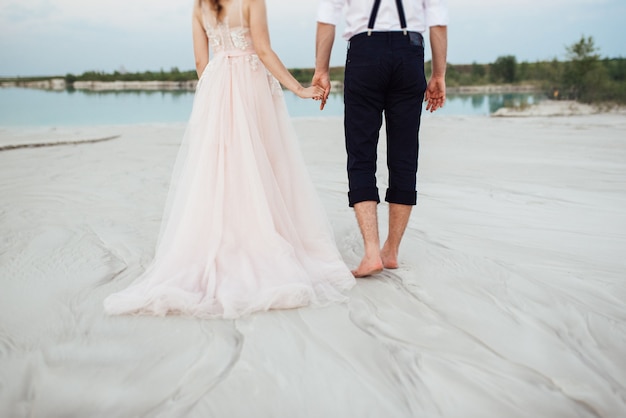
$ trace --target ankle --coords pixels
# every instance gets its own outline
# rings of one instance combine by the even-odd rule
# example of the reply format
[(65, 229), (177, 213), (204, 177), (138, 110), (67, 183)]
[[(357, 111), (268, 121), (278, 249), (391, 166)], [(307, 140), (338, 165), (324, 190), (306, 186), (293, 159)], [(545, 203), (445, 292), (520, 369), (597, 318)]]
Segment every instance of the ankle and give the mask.
[(378, 248), (374, 247), (369, 249), (365, 249), (364, 254), (366, 259), (380, 259), (381, 257), (381, 250)]
[(392, 244), (387, 241), (383, 246), (381, 252), (397, 254), (399, 251), (399, 244)]

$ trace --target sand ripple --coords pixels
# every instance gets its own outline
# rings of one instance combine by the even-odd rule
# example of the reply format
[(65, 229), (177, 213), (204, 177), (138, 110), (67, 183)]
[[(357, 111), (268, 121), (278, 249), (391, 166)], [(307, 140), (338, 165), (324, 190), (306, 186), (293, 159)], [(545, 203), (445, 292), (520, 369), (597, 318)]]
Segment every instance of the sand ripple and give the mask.
[[(13, 417), (486, 417), (626, 417), (626, 126), (625, 118), (616, 114), (554, 119), (424, 118), (421, 150), (418, 204), (406, 233), (400, 268), (359, 282), (346, 305), (265, 313), (235, 321), (190, 319), (183, 317), (105, 317), (101, 300), (135, 279), (151, 259), (172, 164), (184, 125), (0, 130), (0, 145), (7, 146), (118, 136), (117, 140), (72, 147), (20, 148), (0, 155), (0, 416)], [(362, 249), (352, 212), (346, 207), (342, 127), (340, 119), (309, 119), (296, 122), (304, 154), (331, 218), (341, 252), (349, 265), (357, 265)]]

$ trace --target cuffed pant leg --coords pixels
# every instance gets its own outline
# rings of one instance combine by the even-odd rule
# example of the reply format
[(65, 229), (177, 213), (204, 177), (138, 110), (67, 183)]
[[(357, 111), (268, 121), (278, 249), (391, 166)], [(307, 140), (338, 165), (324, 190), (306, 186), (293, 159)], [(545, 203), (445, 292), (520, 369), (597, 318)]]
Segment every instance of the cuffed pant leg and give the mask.
[(386, 202), (409, 205), (415, 205), (417, 200), (416, 183), (416, 177), (418, 166), (419, 140), (419, 131), (422, 106), (426, 84), (423, 66), (423, 49), (408, 48), (403, 53), (402, 60), (398, 60), (395, 68), (393, 82), (387, 95), (385, 113), (387, 132), (387, 162), (389, 173), (389, 185), (385, 198)]
[(380, 201), (376, 180), (377, 148), (380, 130), (382, 123), (382, 114), (384, 103), (384, 90), (381, 86), (380, 61), (378, 55), (366, 50), (361, 50), (358, 45), (354, 45), (348, 52), (344, 85), (344, 93), (345, 109), (344, 120), (347, 156), (347, 168), (349, 184), (349, 204), (352, 208), (354, 204), (364, 201)]

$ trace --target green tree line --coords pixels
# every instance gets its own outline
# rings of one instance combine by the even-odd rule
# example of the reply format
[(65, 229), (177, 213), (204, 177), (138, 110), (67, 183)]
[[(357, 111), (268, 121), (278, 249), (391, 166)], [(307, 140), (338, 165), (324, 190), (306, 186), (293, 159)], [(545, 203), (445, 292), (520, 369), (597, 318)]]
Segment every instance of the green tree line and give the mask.
[[(139, 72), (129, 72), (121, 73), (117, 71), (110, 73), (95, 71), (89, 71), (80, 75), (68, 74), (64, 77), (66, 82), (70, 84), (76, 81), (177, 81), (188, 81), (197, 78), (196, 70), (181, 71), (175, 67), (167, 72), (162, 70), (158, 72), (149, 71)], [(314, 72), (314, 68), (295, 68), (289, 70), (296, 79), (302, 83), (310, 83)], [(330, 73), (331, 79), (336, 80), (343, 81), (343, 67), (330, 67)]]
[[(598, 102), (607, 102), (626, 103), (626, 58), (600, 58), (599, 49), (595, 45), (592, 37), (583, 37), (578, 42), (566, 47), (567, 61), (560, 61), (556, 59), (531, 63), (527, 62), (518, 63), (515, 56), (511, 55), (498, 57), (495, 62), (488, 64), (454, 65), (448, 64), (446, 78), (448, 86), (461, 86), (508, 83), (533, 84), (551, 97), (557, 99), (571, 99), (589, 103)], [(430, 73), (430, 61), (426, 66), (426, 72)]]
[(72, 84), (76, 81), (168, 81), (181, 82), (195, 79), (197, 76), (195, 70), (181, 71), (175, 66), (168, 71), (161, 70), (157, 72), (152, 71), (136, 72), (122, 72), (117, 71), (110, 73), (95, 71), (88, 71), (80, 75), (66, 74), (65, 79), (66, 83)]
[[(626, 58), (601, 58), (592, 37), (582, 36), (580, 40), (566, 47), (566, 61), (557, 60), (533, 62), (518, 62), (514, 55), (499, 56), (493, 63), (483, 64), (476, 63), (459, 65), (448, 64), (446, 77), (447, 85), (451, 87), (509, 83), (514, 84), (533, 84), (538, 89), (543, 91), (550, 97), (557, 99), (570, 99), (586, 102), (607, 102), (626, 103)], [(64, 77), (69, 87), (76, 81), (171, 81), (178, 82), (192, 80), (197, 77), (195, 70), (181, 71), (175, 67), (168, 71), (118, 72), (109, 73), (97, 71), (89, 71), (79, 75), (68, 74)], [(310, 82), (314, 72), (313, 68), (295, 68), (290, 70), (296, 79), (303, 84)], [(344, 67), (332, 67), (329, 72), (332, 80), (343, 81)], [(0, 79), (0, 81), (20, 81), (43, 80), (52, 77), (27, 77), (23, 78)], [(426, 73), (430, 74), (431, 62), (426, 62)]]

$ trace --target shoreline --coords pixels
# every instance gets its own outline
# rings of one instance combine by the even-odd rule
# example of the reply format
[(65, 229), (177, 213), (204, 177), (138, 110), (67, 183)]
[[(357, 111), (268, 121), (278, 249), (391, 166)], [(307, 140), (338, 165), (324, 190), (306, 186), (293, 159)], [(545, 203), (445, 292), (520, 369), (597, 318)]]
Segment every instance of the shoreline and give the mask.
[(489, 84), (485, 85), (455, 86), (446, 86), (446, 94), (479, 94), (502, 93), (541, 93), (542, 89), (535, 85), (531, 84)]
[(76, 90), (101, 91), (134, 91), (138, 90), (153, 91), (157, 90), (178, 91), (194, 91), (199, 80), (175, 81), (160, 81), (156, 80), (150, 81), (78, 81), (69, 84), (62, 78), (54, 78), (48, 80), (26, 81), (22, 82), (18, 81), (8, 81), (0, 82), (0, 88), (22, 88), (43, 90), (60, 91), (71, 89)]
[(570, 100), (552, 100), (546, 99), (534, 104), (528, 105), (508, 107), (501, 107), (491, 114), (490, 117), (495, 118), (517, 118), (540, 117), (559, 117), (586, 116), (602, 114), (610, 114), (618, 116), (626, 116), (626, 106), (602, 104), (588, 104)]
[[(160, 81), (156, 80), (150, 81), (76, 81), (69, 84), (62, 78), (52, 78), (47, 80), (25, 81), (0, 81), (0, 88), (25, 88), (58, 91), (69, 89), (93, 91), (112, 91), (141, 90), (152, 91), (156, 90), (175, 91), (194, 91), (199, 80), (173, 81)], [(447, 86), (447, 94), (479, 94), (502, 93), (540, 93), (542, 89), (532, 84), (489, 84), (485, 85), (465, 86)], [(339, 92), (343, 90), (343, 82), (336, 80), (331, 80), (331, 92)]]

